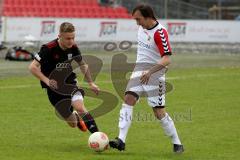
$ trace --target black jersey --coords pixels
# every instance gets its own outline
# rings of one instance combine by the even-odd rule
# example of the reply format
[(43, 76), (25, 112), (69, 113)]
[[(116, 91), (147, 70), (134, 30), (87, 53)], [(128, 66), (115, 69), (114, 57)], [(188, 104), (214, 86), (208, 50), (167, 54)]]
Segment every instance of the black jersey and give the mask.
[[(59, 39), (56, 39), (44, 45), (43, 44), (38, 54), (35, 55), (35, 59), (41, 64), (41, 71), (45, 76), (49, 77), (49, 76), (53, 70), (54, 71), (59, 64), (67, 62), (71, 62), (73, 59), (78, 62), (81, 62), (82, 58), (81, 53), (79, 49), (76, 45), (73, 45), (72, 48), (70, 48), (66, 50), (62, 50), (59, 45), (58, 40)], [(73, 71), (67, 78), (66, 76), (66, 83), (71, 83), (75, 82), (76, 84), (75, 78), (76, 80), (76, 75)], [(41, 84), (43, 88), (47, 88), (47, 85), (43, 82), (41, 80)]]

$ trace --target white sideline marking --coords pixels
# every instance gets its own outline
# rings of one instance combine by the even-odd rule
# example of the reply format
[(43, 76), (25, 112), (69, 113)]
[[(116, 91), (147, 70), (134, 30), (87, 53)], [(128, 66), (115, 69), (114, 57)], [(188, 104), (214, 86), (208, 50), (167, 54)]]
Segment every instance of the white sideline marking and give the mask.
[[(229, 76), (233, 76), (240, 75), (240, 73), (235, 73), (237, 74), (203, 74), (188, 76), (184, 76), (168, 77), (165, 79), (170, 80), (181, 80), (193, 78), (197, 78), (212, 77), (216, 77)], [(37, 87), (41, 87), (40, 84), (35, 84), (37, 85), (31, 84), (27, 85), (20, 85), (4, 86), (0, 86), (0, 89), (13, 89), (24, 88)], [(105, 84), (113, 82), (111, 81), (98, 81), (95, 83), (100, 84)], [(121, 80), (117, 80), (120, 82), (121, 82)], [(84, 83), (86, 83), (85, 81)]]
[(173, 80), (184, 79), (197, 78), (212, 77), (216, 77), (231, 76), (235, 76), (240, 75), (239, 73), (234, 73), (236, 74), (201, 74), (189, 76), (182, 76), (170, 77), (166, 77), (167, 80)]
[(36, 87), (40, 87), (40, 85), (14, 85), (10, 86), (1, 86), (0, 89), (12, 89), (25, 88)]

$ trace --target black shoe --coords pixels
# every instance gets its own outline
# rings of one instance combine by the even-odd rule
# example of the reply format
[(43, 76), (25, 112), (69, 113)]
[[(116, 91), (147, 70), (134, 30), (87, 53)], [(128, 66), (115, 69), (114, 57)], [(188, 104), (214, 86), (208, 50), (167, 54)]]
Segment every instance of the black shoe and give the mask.
[(119, 150), (120, 151), (124, 151), (125, 149), (125, 144), (122, 140), (117, 137), (113, 140), (109, 141), (109, 144), (111, 148), (114, 148)]
[(183, 145), (175, 144), (173, 146), (173, 152), (178, 153), (183, 153), (184, 151)]

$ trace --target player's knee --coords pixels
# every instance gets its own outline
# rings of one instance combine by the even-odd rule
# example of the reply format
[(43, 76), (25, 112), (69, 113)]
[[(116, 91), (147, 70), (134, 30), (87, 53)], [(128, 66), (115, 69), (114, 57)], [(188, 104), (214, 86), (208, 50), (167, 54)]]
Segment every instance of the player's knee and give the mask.
[(74, 108), (76, 110), (80, 113), (86, 112), (86, 109), (83, 102), (84, 101), (78, 100), (75, 101), (74, 102), (73, 100), (72, 105)]
[(165, 109), (163, 108), (155, 108), (153, 109), (155, 117), (160, 120), (165, 117), (166, 113)]
[(165, 114), (155, 114), (155, 117), (160, 120), (165, 117)]
[(137, 98), (135, 96), (128, 94), (126, 94), (124, 100), (125, 103), (131, 106), (134, 106), (136, 103), (137, 102)]

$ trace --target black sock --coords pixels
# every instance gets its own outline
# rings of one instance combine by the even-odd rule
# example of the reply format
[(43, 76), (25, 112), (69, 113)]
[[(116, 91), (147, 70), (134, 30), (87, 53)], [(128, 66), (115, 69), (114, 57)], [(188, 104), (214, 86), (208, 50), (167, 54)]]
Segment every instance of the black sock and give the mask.
[(94, 119), (91, 115), (91, 114), (87, 112), (82, 114), (81, 113), (81, 117), (85, 123), (88, 129), (91, 133), (98, 132), (99, 131), (96, 123)]

